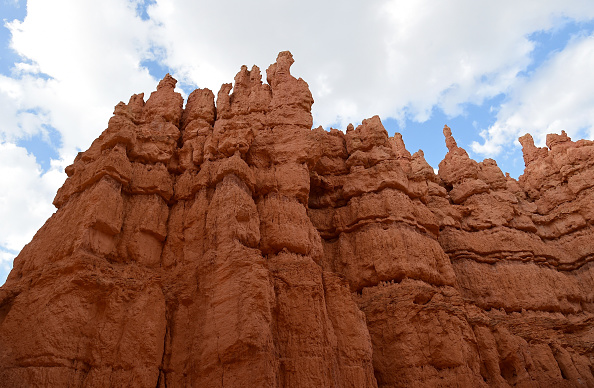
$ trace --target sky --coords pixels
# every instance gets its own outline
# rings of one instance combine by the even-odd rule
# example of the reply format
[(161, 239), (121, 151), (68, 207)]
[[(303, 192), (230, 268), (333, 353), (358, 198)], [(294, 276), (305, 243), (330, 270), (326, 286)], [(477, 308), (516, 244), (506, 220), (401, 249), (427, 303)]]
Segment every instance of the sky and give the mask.
[(314, 126), (343, 129), (351, 122), (356, 125), (369, 116), (379, 115), (390, 135), (400, 132), (410, 153), (422, 149), (428, 162), (436, 169), (447, 151), (442, 133), (443, 124), (450, 126), (459, 146), (464, 147), (473, 159), (495, 158), (501, 169), (517, 179), (524, 167), (518, 136), (531, 132), (538, 146), (544, 146), (546, 134), (564, 130), (574, 139), (594, 137), (594, 4), (593, 0), (490, 0), (325, 0), (196, 1), (192, 0), (0, 0), (0, 284), (4, 283), (16, 255), (55, 210), (51, 202), (66, 177), (63, 169), (104, 130), (116, 104), (136, 93), (149, 94), (168, 71), (178, 80), (178, 91), (185, 97), (197, 87), (218, 91), (222, 83), (232, 82), (241, 65), (257, 65), (264, 71), (282, 50), (290, 50), (295, 58), (292, 74), (307, 81), (314, 97)]

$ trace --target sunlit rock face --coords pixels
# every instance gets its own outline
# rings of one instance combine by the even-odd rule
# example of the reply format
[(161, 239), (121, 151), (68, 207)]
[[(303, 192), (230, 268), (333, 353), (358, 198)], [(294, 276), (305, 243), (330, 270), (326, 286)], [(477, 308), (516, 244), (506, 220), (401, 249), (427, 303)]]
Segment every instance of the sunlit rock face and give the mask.
[(167, 75), (145, 103), (143, 95), (133, 95), (127, 105), (119, 102), (105, 132), (66, 169), (68, 178), (53, 200), (57, 210), (15, 260), (14, 267), (0, 293), (0, 387), (414, 387), (593, 387), (594, 319), (594, 142), (572, 141), (565, 134), (548, 136), (546, 148), (537, 148), (529, 134), (521, 138), (527, 170), (517, 181), (502, 174), (494, 160), (474, 161), (456, 143), (448, 126), (443, 129), (448, 151), (436, 175), (421, 151), (410, 154), (398, 133), (390, 138), (377, 115), (343, 131), (312, 128), (312, 96), (306, 82), (291, 75), (292, 54), (283, 51), (267, 70), (265, 84), (259, 69), (242, 67), (232, 84), (224, 84), (216, 95), (206, 88), (193, 91), (186, 101), (174, 90), (176, 81)]

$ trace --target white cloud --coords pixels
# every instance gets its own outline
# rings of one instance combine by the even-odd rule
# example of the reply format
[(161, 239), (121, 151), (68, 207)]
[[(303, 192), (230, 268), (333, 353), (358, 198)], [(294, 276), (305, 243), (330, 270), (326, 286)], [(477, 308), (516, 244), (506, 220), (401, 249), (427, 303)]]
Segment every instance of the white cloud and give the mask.
[[(31, 134), (41, 130), (42, 124), (51, 125), (62, 135), (64, 151), (71, 153), (78, 148), (85, 149), (105, 126), (115, 104), (135, 92), (150, 92), (157, 83), (140, 64), (141, 60), (154, 58), (171, 68), (180, 80), (211, 88), (216, 92), (222, 83), (231, 81), (241, 64), (258, 64), (263, 70), (273, 62), (278, 51), (290, 49), (297, 61), (292, 72), (308, 81), (315, 98), (314, 117), (316, 124), (345, 126), (376, 114), (384, 118), (427, 120), (436, 105), (450, 115), (460, 114), (464, 103), (481, 103), (485, 99), (510, 90), (517, 74), (528, 66), (533, 43), (526, 37), (532, 32), (554, 28), (568, 20), (586, 20), (594, 18), (594, 8), (588, 0), (478, 3), (470, 0), (453, 0), (448, 2), (384, 0), (360, 1), (338, 1), (268, 2), (258, 7), (248, 2), (197, 2), (186, 0), (160, 0), (148, 7), (149, 22), (141, 20), (137, 13), (138, 0), (121, 1), (29, 0), (26, 20), (7, 23), (13, 35), (12, 47), (31, 62), (16, 64), (12, 90), (18, 96), (14, 114), (4, 116), (17, 119), (8, 129), (0, 128), (5, 140), (15, 139), (6, 133)], [(35, 119), (21, 112), (28, 109), (43, 113)]]
[(12, 253), (6, 252), (0, 250), (0, 285), (1, 285), (5, 282), (8, 275), (12, 267), (12, 263), (16, 255)]
[(569, 136), (594, 138), (594, 77), (591, 72), (594, 67), (594, 35), (575, 37), (564, 49), (554, 55), (528, 78), (516, 84), (508, 101), (501, 106), (496, 123), (480, 134), (485, 140), (484, 144), (473, 143), (472, 147), (473, 151), (488, 155), (496, 155), (520, 136), (530, 132), (539, 146), (544, 145), (547, 133), (559, 133), (564, 129)]
[[(34, 156), (28, 153), (27, 150), (14, 144), (5, 142), (0, 144), (0, 180), (3, 188), (0, 193), (0, 247), (12, 251), (19, 251), (33, 236), (46, 220), (55, 210), (52, 202), (57, 190), (62, 184), (66, 176), (63, 172), (64, 164), (53, 160), (51, 168), (43, 174)], [(0, 251), (3, 260), (7, 254)]]
[(28, 102), (29, 97), (27, 95), (31, 82), (37, 85), (37, 89), (43, 89), (44, 80), (36, 80), (27, 75), (20, 79), (16, 79), (0, 75), (0, 115), (3, 119), (0, 123), (0, 141), (16, 142), (20, 139), (27, 139), (39, 135), (49, 142), (48, 132), (46, 127), (50, 122), (47, 111), (43, 111), (39, 106), (35, 106)]
[[(27, 60), (16, 64), (12, 79), (0, 79), (0, 98), (9, 85), (15, 109), (41, 111), (44, 116), (36, 123), (29, 121), (29, 129), (23, 127), (24, 121), (12, 122), (10, 129), (0, 128), (6, 138), (14, 139), (15, 127), (22, 133), (39, 131), (41, 124), (50, 125), (61, 134), (63, 152), (72, 153), (79, 149), (86, 149), (105, 127), (116, 103), (134, 93), (153, 91), (157, 81), (150, 76), (147, 69), (140, 66), (142, 60), (151, 58), (150, 45), (150, 24), (141, 20), (136, 13), (136, 2), (109, 0), (98, 2), (87, 1), (59, 0), (50, 2), (42, 0), (29, 0), (27, 4), (27, 16), (23, 22), (16, 20), (6, 24), (12, 34), (11, 47)], [(13, 136), (5, 136), (11, 132)]]
[(155, 40), (167, 49), (163, 61), (193, 83), (211, 88), (216, 92), (222, 82), (230, 82), (241, 64), (257, 64), (265, 69), (279, 50), (291, 50), (297, 61), (292, 72), (308, 81), (316, 102), (313, 107), (315, 122), (326, 125), (339, 121), (341, 126), (377, 114), (384, 118), (391, 117), (402, 120), (404, 114), (418, 121), (427, 120), (433, 107), (438, 106), (451, 115), (460, 114), (464, 103), (479, 103), (500, 93), (508, 91), (518, 73), (529, 65), (533, 43), (526, 37), (532, 32), (550, 29), (568, 20), (586, 20), (594, 17), (594, 8), (590, 1), (504, 1), (487, 3), (468, 0), (457, 0), (445, 2), (423, 1), (335, 1), (269, 2), (263, 7), (256, 7), (250, 2), (237, 2), (231, 6), (226, 2), (197, 3), (185, 0), (158, 1), (147, 12), (156, 23)]

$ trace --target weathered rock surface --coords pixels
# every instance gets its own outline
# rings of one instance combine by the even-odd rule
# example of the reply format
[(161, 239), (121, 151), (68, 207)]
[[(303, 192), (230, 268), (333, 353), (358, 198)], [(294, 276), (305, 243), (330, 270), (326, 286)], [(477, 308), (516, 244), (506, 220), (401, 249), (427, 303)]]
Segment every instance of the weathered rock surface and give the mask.
[(494, 160), (472, 161), (444, 127), (448, 152), (436, 176), (420, 151), (411, 156), (398, 133), (390, 138), (377, 115), (346, 131), (311, 129), (313, 99), (306, 83), (290, 74), (292, 55), (284, 51), (267, 71), (265, 84), (257, 67), (240, 69), (233, 84), (224, 84), (216, 97), (209, 89), (196, 89), (185, 101), (174, 89), (176, 81), (167, 75), (145, 103), (142, 95), (133, 95), (128, 104), (118, 104), (105, 132), (65, 170), (69, 176), (53, 202), (58, 209), (17, 257), (6, 284), (0, 288), (0, 387), (471, 387), (594, 387), (594, 142), (581, 140), (573, 143), (565, 134), (548, 136), (546, 148), (536, 148), (529, 134), (521, 138), (527, 170), (518, 181), (503, 175)]

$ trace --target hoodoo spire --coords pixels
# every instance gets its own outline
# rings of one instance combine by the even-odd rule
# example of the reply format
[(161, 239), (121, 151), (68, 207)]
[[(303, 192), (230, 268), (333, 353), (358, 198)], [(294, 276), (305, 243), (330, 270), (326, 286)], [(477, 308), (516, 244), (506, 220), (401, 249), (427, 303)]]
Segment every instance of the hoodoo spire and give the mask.
[(573, 143), (564, 133), (547, 137), (547, 147), (537, 148), (529, 134), (521, 138), (526, 168), (519, 180), (504, 176), (494, 160), (474, 161), (456, 142), (449, 127), (443, 130), (448, 151), (436, 175), (420, 150), (411, 155), (399, 133), (390, 137), (377, 115), (342, 130), (311, 129), (313, 97), (306, 82), (290, 74), (293, 57), (287, 50), (266, 70), (266, 84), (258, 67), (242, 66), (233, 83), (224, 84), (216, 95), (206, 88), (193, 91), (185, 102), (175, 90), (176, 80), (167, 74), (145, 103), (142, 93), (118, 104), (106, 130), (66, 170), (68, 178), (54, 199), (57, 210), (16, 258), (6, 284), (0, 288), (0, 387), (423, 387), (594, 386), (592, 338), (594, 272), (594, 142), (582, 140)]

